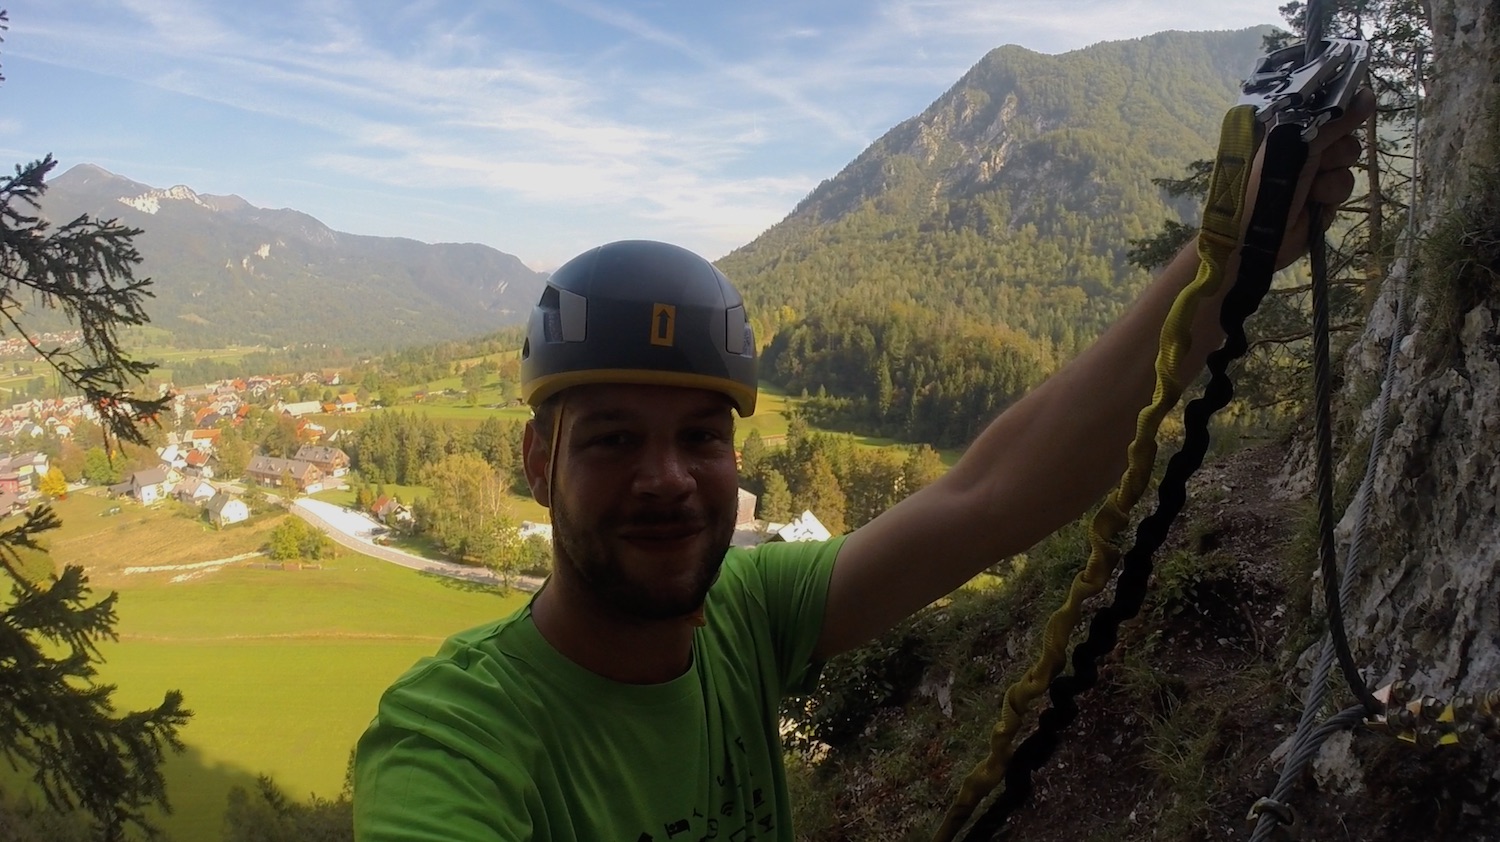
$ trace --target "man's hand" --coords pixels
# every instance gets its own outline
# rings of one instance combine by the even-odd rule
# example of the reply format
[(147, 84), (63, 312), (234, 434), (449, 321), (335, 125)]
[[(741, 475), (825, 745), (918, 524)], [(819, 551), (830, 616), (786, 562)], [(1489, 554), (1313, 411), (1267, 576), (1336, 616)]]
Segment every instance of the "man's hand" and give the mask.
[[(1356, 94), (1344, 116), (1321, 127), (1308, 148), (1308, 157), (1295, 192), (1289, 221), (1276, 262), (1277, 269), (1284, 268), (1306, 253), (1308, 245), (1309, 204), (1318, 204), (1325, 208), (1320, 217), (1321, 229), (1326, 231), (1334, 221), (1336, 208), (1350, 196), (1356, 183), (1352, 168), (1361, 156), (1361, 143), (1352, 135), (1375, 111), (1375, 97), (1368, 88), (1363, 88)], [(1258, 166), (1251, 178), (1258, 178)]]

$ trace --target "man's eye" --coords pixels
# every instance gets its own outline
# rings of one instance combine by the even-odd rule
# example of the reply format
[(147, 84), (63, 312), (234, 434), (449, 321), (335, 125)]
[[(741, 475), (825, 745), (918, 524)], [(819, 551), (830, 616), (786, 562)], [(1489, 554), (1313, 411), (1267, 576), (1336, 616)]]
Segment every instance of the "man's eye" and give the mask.
[(621, 432), (598, 435), (592, 438), (588, 442), (590, 446), (596, 446), (610, 448), (622, 447), (628, 444), (630, 440), (629, 434)]

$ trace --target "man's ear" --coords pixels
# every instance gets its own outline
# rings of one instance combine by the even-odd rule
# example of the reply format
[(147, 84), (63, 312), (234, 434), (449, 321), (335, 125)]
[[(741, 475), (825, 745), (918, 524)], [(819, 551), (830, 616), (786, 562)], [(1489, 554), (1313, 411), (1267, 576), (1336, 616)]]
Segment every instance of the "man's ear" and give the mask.
[(523, 465), (526, 479), (534, 500), (544, 507), (550, 508), (550, 489), (549, 485), (551, 452), (550, 451), (551, 442), (546, 440), (539, 434), (533, 421), (529, 421), (525, 424), (523, 438)]

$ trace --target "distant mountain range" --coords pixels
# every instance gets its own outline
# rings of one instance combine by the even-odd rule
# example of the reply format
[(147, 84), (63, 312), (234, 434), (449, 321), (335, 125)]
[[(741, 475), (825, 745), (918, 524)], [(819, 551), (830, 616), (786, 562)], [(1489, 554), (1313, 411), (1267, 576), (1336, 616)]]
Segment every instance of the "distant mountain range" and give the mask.
[(184, 185), (159, 190), (88, 164), (80, 164), (49, 181), (42, 209), (57, 224), (84, 213), (144, 230), (135, 242), (144, 259), (137, 276), (152, 277), (155, 298), (146, 305), (154, 325), (167, 329), (184, 342), (202, 345), (329, 343), (352, 349), (390, 348), (479, 335), (522, 322), (539, 295), (547, 275), (530, 270), (517, 257), (480, 244), (428, 244), (409, 239), (363, 236), (334, 231), (313, 217), (294, 210), (257, 208), (238, 196), (201, 195)]

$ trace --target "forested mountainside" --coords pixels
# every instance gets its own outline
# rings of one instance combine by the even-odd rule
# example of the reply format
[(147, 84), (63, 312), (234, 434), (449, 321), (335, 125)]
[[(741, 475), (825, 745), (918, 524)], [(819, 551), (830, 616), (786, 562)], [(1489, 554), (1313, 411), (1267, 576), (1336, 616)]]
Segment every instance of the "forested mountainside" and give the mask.
[(762, 334), (844, 299), (908, 302), (946, 314), (961, 313), (1026, 332), (1045, 344), (1073, 352), (1109, 320), (1146, 278), (1123, 259), (1131, 238), (1146, 236), (1174, 211), (1151, 178), (1181, 175), (1184, 165), (1213, 151), (1219, 121), (1261, 48), (1264, 28), (1233, 32), (1199, 33), (1169, 32), (1131, 41), (1104, 43), (1062, 55), (1042, 55), (1013, 45), (993, 50), (922, 114), (894, 127), (837, 175), (814, 190), (786, 219), (719, 262), (761, 315)]
[(333, 231), (315, 218), (291, 209), (261, 209), (236, 196), (199, 195), (187, 186), (157, 189), (82, 163), (50, 181), (42, 209), (58, 225), (85, 213), (143, 230), (135, 242), (143, 260), (137, 276), (152, 278), (151, 320), (186, 346), (215, 347), (231, 343), (271, 345), (336, 345), (348, 350), (372, 350), (474, 336), (524, 321), (546, 277), (528, 268), (516, 257), (479, 244), (428, 244), (406, 239), (354, 235)]
[(1044, 55), (1010, 45), (992, 51), (922, 114), (895, 127), (763, 235), (717, 262), (746, 295), (761, 337), (776, 335), (765, 360), (765, 376), (794, 391), (819, 389), (857, 404), (832, 410), (890, 435), (948, 445), (965, 442), (985, 418), (1087, 344), (1124, 309), (1149, 277), (1125, 260), (1132, 240), (1154, 234), (1165, 220), (1194, 212), (1165, 197), (1152, 178), (1179, 177), (1188, 163), (1212, 153), (1220, 118), (1261, 49), (1266, 27), (1232, 32), (1167, 32), (1136, 40), (1105, 43), (1062, 55)]

